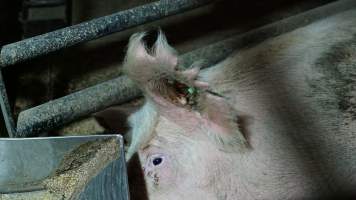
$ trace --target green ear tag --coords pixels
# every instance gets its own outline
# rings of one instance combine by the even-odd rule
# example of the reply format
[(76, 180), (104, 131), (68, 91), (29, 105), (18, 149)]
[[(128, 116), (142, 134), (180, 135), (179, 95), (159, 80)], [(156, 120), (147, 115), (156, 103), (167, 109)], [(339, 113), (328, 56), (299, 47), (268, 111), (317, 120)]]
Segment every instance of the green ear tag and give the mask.
[(188, 89), (188, 93), (192, 95), (195, 94), (196, 90), (194, 87), (189, 87)]

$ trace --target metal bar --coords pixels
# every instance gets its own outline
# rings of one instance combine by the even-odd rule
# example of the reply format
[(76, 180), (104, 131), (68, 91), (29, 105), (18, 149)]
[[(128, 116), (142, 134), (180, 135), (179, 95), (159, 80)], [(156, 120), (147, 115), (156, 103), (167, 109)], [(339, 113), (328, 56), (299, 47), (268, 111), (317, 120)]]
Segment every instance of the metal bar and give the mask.
[(127, 77), (118, 77), (118, 78), (104, 82), (95, 86), (87, 88), (78, 92), (73, 93), (69, 95), (46, 103), (21, 112), (18, 117), (16, 137), (25, 137), (34, 136), (39, 133), (55, 128), (89, 114), (103, 109), (109, 105), (125, 102), (139, 96), (140, 92)]
[(4, 120), (6, 128), (7, 128), (8, 134), (11, 137), (15, 137), (16, 133), (16, 130), (14, 121), (9, 103), (5, 85), (3, 78), (2, 72), (0, 69), (0, 104), (3, 115)]
[[(124, 76), (123, 76), (92, 87), (85, 90), (81, 91), (21, 112), (18, 119), (17, 128), (17, 137), (27, 137), (52, 129), (101, 109), (112, 105), (121, 103), (140, 96), (139, 90)], [(205, 59), (204, 67), (210, 66), (222, 60), (233, 51), (244, 46), (254, 44), (275, 36), (282, 34), (311, 23), (319, 19), (356, 7), (356, 1), (352, 0), (346, 0), (327, 5), (271, 24), (231, 38), (197, 49), (180, 57), (180, 63), (184, 66), (188, 66), (196, 60)]]
[(206, 60), (211, 64), (215, 64), (223, 59), (235, 50), (247, 46), (252, 46), (261, 42), (269, 38), (277, 36), (291, 31), (300, 27), (302, 27), (324, 18), (347, 10), (354, 9), (356, 6), (356, 0), (342, 0), (336, 2), (325, 5), (305, 12), (261, 27), (247, 32), (241, 35), (234, 36), (223, 41), (212, 44), (202, 48), (196, 50), (188, 54), (184, 55), (184, 59), (181, 59), (180, 63), (184, 65), (190, 65), (192, 61), (197, 60), (204, 58)]
[(0, 66), (4, 67), (42, 55), (80, 43), (92, 40), (116, 32), (145, 23), (150, 22), (165, 17), (186, 11), (206, 4), (213, 0), (162, 0), (116, 13), (111, 15), (102, 17), (86, 22), (61, 29), (14, 43), (3, 46), (0, 55)]

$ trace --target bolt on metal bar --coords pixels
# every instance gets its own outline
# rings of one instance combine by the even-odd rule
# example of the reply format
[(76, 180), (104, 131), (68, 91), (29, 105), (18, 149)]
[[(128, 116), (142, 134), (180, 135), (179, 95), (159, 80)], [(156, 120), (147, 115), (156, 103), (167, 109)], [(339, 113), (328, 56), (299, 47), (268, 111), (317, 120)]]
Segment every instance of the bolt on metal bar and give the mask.
[[(140, 92), (134, 84), (126, 77), (122, 76), (69, 95), (55, 100), (24, 111), (19, 114), (17, 126), (17, 137), (24, 137), (33, 136), (41, 132), (47, 131), (84, 116), (112, 105), (121, 103), (140, 96)], [(236, 49), (262, 41), (279, 35), (309, 24), (324, 17), (356, 7), (356, 1), (352, 0), (345, 0), (311, 10), (301, 14), (276, 22), (237, 36), (203, 47), (181, 56), (178, 62), (187, 67), (196, 60), (205, 59), (203, 67), (207, 67), (217, 63), (223, 59)]]
[(163, 0), (154, 2), (110, 15), (98, 18), (82, 23), (30, 38), (14, 43), (3, 46), (0, 53), (0, 66), (4, 67), (42, 55), (43, 55), (80, 43), (88, 41), (120, 31), (165, 17), (183, 12), (190, 9), (193, 9), (211, 2), (212, 0)]

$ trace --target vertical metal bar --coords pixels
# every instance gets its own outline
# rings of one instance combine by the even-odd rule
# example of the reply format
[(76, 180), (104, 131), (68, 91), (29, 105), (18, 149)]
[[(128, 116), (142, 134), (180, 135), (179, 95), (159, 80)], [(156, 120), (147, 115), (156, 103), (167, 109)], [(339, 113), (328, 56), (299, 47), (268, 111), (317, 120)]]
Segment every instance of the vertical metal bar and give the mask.
[(14, 121), (9, 103), (5, 85), (3, 78), (2, 72), (0, 69), (0, 105), (2, 112), (6, 128), (7, 128), (8, 134), (11, 137), (15, 137), (16, 135), (16, 130)]

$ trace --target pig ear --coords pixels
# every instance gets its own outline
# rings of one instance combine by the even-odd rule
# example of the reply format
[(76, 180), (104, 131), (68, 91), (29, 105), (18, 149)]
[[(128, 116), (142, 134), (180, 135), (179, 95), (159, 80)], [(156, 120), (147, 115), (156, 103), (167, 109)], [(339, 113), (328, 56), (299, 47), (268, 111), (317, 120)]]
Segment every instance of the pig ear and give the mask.
[(140, 87), (145, 89), (144, 85), (145, 87), (150, 82), (161, 79), (163, 77), (173, 74), (177, 65), (178, 60), (178, 56), (176, 51), (167, 43), (166, 38), (163, 33), (159, 32), (158, 37), (152, 49), (148, 50), (143, 40), (145, 33), (137, 33), (131, 36), (129, 43), (128, 48), (123, 67), (124, 73), (137, 83)]
[(149, 78), (149, 74), (147, 74), (151, 71), (147, 69), (154, 60), (152, 56), (147, 53), (146, 47), (142, 40), (145, 35), (145, 33), (135, 33), (137, 34), (133, 34), (130, 38), (128, 47), (123, 67), (123, 71), (133, 80), (139, 82), (143, 82), (148, 81), (147, 78)]
[(199, 111), (201, 115), (205, 130), (209, 137), (222, 149), (228, 151), (238, 151), (240, 152), (247, 149), (248, 145), (246, 140), (239, 126), (239, 122), (238, 115), (237, 111), (231, 106), (225, 98), (213, 94), (207, 93), (200, 98), (199, 107)]
[[(159, 30), (158, 36), (153, 48), (153, 51), (156, 58), (159, 63), (164, 65), (168, 66), (168, 69), (166, 69), (169, 73), (173, 73), (178, 64), (178, 54), (176, 50), (169, 45), (165, 36), (162, 32), (163, 31)], [(160, 70), (162, 70), (161, 67)]]

